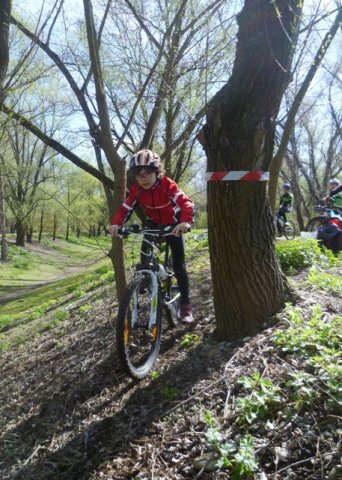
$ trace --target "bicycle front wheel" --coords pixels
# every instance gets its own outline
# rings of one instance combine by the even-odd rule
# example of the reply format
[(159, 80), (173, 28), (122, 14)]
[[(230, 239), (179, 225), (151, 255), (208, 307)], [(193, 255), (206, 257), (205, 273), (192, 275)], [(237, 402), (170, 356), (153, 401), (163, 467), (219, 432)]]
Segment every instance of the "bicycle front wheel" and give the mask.
[[(132, 282), (127, 288), (126, 293), (123, 299), (120, 303), (117, 319), (116, 336), (117, 349), (121, 363), (125, 371), (134, 378), (140, 379), (149, 374), (156, 360), (159, 351), (161, 339), (161, 308), (159, 296), (156, 303), (152, 298), (152, 292), (151, 277), (148, 275), (144, 275)], [(150, 326), (152, 318), (152, 325)]]
[(326, 219), (324, 218), (326, 217), (315, 217), (308, 222), (306, 229), (306, 231), (310, 232), (314, 232), (315, 231), (319, 228), (322, 227)]
[(284, 226), (284, 234), (287, 240), (293, 240), (295, 237), (295, 228), (293, 222), (290, 220), (288, 220)]

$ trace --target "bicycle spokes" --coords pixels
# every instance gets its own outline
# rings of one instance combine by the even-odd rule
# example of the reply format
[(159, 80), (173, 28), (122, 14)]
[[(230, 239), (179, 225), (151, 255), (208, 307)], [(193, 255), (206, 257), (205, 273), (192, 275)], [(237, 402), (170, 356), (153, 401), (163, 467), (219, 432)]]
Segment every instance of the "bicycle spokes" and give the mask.
[(161, 336), (161, 318), (160, 307), (158, 297), (152, 297), (152, 280), (149, 280), (149, 275), (136, 279), (128, 289), (125, 298), (121, 303), (118, 315), (117, 334), (117, 342), (120, 359), (128, 373), (137, 378), (141, 378), (148, 374), (152, 367), (158, 354)]

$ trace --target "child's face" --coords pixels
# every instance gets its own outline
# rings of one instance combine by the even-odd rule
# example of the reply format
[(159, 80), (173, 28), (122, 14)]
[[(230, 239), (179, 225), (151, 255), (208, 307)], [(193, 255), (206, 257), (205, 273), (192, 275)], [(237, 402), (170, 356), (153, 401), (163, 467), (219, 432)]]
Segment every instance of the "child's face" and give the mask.
[(146, 169), (142, 168), (140, 171), (135, 174), (135, 177), (137, 181), (142, 188), (147, 189), (151, 188), (155, 183), (157, 178), (157, 173), (153, 170)]

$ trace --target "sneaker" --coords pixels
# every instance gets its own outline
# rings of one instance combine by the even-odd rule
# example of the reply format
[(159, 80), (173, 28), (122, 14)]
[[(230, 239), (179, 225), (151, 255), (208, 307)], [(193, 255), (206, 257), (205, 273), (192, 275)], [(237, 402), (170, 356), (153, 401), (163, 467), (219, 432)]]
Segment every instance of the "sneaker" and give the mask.
[(181, 306), (180, 304), (179, 313), (180, 321), (184, 323), (193, 323), (194, 321), (193, 313), (192, 312), (192, 308), (190, 304), (182, 304)]

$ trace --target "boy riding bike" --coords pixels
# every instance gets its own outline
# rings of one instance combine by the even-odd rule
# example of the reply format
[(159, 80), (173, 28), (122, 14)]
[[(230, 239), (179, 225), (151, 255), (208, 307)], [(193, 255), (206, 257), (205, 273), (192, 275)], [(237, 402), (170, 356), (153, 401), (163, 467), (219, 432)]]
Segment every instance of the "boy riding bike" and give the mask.
[(283, 192), (281, 196), (280, 197), (280, 206), (277, 215), (277, 226), (279, 234), (281, 234), (282, 229), (280, 223), (279, 219), (281, 219), (285, 224), (287, 221), (286, 213), (292, 211), (294, 197), (290, 190), (291, 190), (291, 188), (290, 184), (286, 183), (283, 186)]
[(179, 316), (181, 321), (187, 323), (192, 323), (194, 320), (189, 297), (189, 281), (185, 263), (185, 244), (183, 234), (188, 232), (193, 221), (194, 209), (194, 204), (180, 189), (178, 185), (168, 177), (163, 175), (160, 156), (150, 150), (146, 149), (139, 151), (131, 158), (129, 172), (135, 180), (128, 196), (113, 218), (109, 230), (112, 236), (117, 236), (120, 228), (130, 217), (134, 209), (141, 205), (148, 218), (148, 228), (157, 228), (173, 225), (172, 235), (165, 237), (165, 241), (169, 244), (172, 254), (173, 268), (181, 296)]

